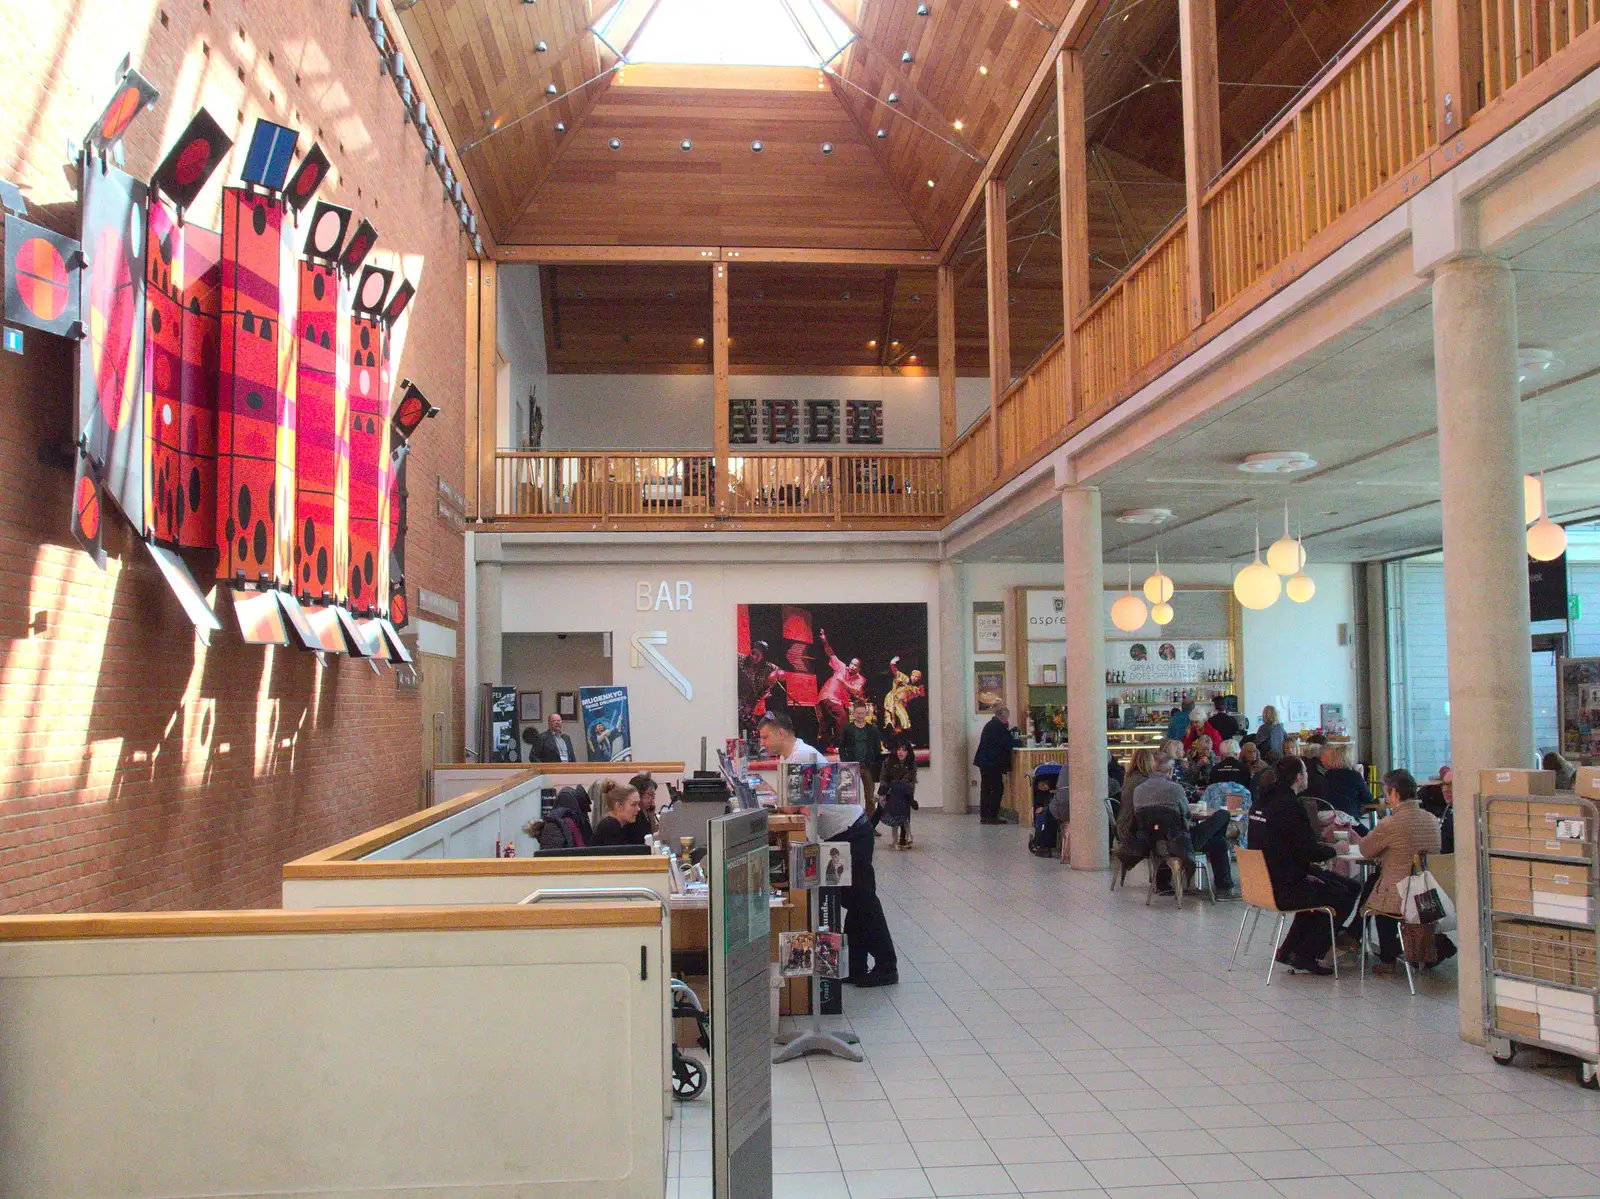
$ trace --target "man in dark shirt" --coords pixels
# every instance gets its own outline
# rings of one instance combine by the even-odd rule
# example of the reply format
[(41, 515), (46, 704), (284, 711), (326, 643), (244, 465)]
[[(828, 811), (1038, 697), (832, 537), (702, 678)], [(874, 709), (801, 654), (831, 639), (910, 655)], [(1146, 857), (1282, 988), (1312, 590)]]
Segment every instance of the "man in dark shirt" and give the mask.
[(1223, 706), (1224, 696), (1216, 695), (1213, 699), (1213, 711), (1208, 722), (1217, 732), (1223, 741), (1235, 739), (1239, 736), (1239, 723), (1236, 717)]
[(1012, 752), (1018, 742), (1008, 723), (1009, 713), (1008, 708), (1000, 707), (995, 710), (990, 720), (983, 726), (973, 763), (980, 771), (980, 824), (1000, 824), (999, 810), (1004, 791), (1006, 777), (1012, 769)]
[[(1319, 841), (1300, 797), (1305, 788), (1306, 772), (1303, 761), (1291, 756), (1281, 759), (1275, 768), (1276, 782), (1263, 801), (1252, 807), (1249, 817), (1248, 846), (1263, 852), (1275, 900), (1280, 909), (1333, 908), (1336, 926), (1344, 926), (1360, 897), (1360, 887), (1354, 881), (1316, 867), (1336, 855), (1334, 846)], [(1332, 948), (1328, 918), (1326, 912), (1300, 912), (1276, 953), (1279, 961), (1294, 969), (1317, 974), (1331, 974), (1331, 967), (1321, 964)]]
[(1228, 739), (1223, 742), (1220, 759), (1212, 768), (1208, 777), (1208, 784), (1227, 783), (1235, 783), (1250, 788), (1252, 776), (1249, 770), (1239, 759), (1240, 747), (1236, 740)]
[(559, 714), (553, 713), (548, 718), (546, 732), (540, 735), (532, 744), (532, 751), (537, 761), (544, 762), (574, 762), (576, 759), (571, 740), (563, 731), (563, 720)]

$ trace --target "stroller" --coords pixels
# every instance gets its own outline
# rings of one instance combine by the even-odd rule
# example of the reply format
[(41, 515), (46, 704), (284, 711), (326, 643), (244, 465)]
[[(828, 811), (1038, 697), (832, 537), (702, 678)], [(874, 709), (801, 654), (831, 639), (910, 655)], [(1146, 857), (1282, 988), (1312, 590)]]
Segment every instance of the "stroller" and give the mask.
[(1032, 802), (1032, 831), (1027, 845), (1031, 853), (1044, 857), (1054, 856), (1060, 848), (1061, 823), (1054, 811), (1062, 765), (1047, 762), (1034, 768), (1031, 778)]
[[(697, 1028), (697, 1043), (702, 1050), (710, 1051), (710, 1018), (694, 991), (680, 980), (671, 980), (671, 1014), (674, 1020), (690, 1017), (695, 1020)], [(683, 1053), (678, 1047), (675, 1038), (672, 1048), (672, 1086), (675, 1097), (681, 1100), (694, 1100), (704, 1091), (707, 1081), (706, 1069), (699, 1061)]]

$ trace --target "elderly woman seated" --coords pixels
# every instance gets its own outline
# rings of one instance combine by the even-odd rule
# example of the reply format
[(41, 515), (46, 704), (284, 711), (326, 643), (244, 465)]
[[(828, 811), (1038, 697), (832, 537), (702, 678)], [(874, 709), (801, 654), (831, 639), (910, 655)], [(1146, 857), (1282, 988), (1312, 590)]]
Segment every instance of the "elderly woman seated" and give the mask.
[[(1417, 782), (1408, 770), (1396, 769), (1384, 777), (1383, 784), (1390, 811), (1367, 836), (1352, 839), (1360, 855), (1379, 862), (1380, 869), (1363, 896), (1362, 914), (1375, 916), (1380, 963), (1391, 967), (1401, 955), (1400, 922), (1403, 912), (1398, 886), (1411, 874), (1416, 856), (1440, 852), (1440, 821), (1419, 805)], [(1440, 961), (1454, 955), (1456, 947), (1446, 938), (1435, 935), (1435, 947)]]

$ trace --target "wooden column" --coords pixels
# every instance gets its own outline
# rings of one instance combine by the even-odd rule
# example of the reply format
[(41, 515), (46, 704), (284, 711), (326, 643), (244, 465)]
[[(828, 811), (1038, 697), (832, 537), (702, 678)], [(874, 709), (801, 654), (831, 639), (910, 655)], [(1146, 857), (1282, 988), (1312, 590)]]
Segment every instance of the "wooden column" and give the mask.
[(465, 517), (475, 519), (478, 512), (478, 484), (479, 422), (478, 407), (479, 385), (479, 261), (470, 258), (466, 263), (465, 280), (465, 373), (463, 422), (465, 431), (463, 486), (465, 497)]
[(1064, 363), (1069, 417), (1080, 411), (1074, 331), (1076, 320), (1089, 302), (1086, 141), (1083, 68), (1080, 52), (1068, 49), (1058, 55), (1056, 66), (1064, 324)]
[(729, 463), (729, 365), (728, 342), (729, 329), (728, 266), (719, 261), (712, 266), (712, 309), (713, 317), (712, 336), (715, 468), (716, 478), (716, 507), (719, 514), (727, 512), (732, 482)]
[(478, 317), (478, 390), (477, 394), (478, 454), (477, 468), (478, 490), (478, 518), (484, 521), (494, 520), (497, 512), (496, 481), (496, 451), (498, 447), (497, 342), (497, 269), (495, 261), (485, 260), (479, 266)]
[(1205, 190), (1221, 169), (1220, 121), (1215, 0), (1178, 0), (1187, 211), (1188, 296), (1191, 328), (1195, 328), (1211, 313), (1213, 300), (1208, 239), (1202, 202)]
[(1441, 143), (1463, 132), (1467, 119), (1478, 106), (1477, 92), (1482, 80), (1481, 35), (1481, 12), (1479, 6), (1458, 0), (1431, 0), (1434, 71), (1433, 92), (1435, 135)]
[(959, 435), (956, 399), (956, 378), (955, 292), (953, 270), (945, 264), (937, 269), (937, 328), (940, 414), (940, 448), (947, 454)]
[(998, 474), (1003, 465), (1003, 447), (1000, 435), (999, 407), (1001, 397), (1011, 382), (1006, 187), (1004, 180), (996, 178), (988, 181), (985, 188), (986, 216), (988, 320), (990, 391), (990, 437), (993, 448), (993, 467)]

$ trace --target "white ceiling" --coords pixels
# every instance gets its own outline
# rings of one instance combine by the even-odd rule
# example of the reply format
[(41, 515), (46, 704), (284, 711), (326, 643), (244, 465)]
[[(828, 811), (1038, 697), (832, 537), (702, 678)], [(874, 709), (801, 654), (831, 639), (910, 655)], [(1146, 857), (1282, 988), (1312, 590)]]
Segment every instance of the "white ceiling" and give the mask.
[[(1374, 561), (1438, 548), (1441, 534), (1430, 299), (1424, 289), (1187, 425), (1177, 435), (1133, 455), (1089, 481), (1102, 489), (1105, 557), (1150, 556), (1159, 541), (1162, 557), (1178, 563), (1248, 560), (1258, 518), (1265, 544), (1281, 534), (1285, 499), (1313, 560)], [(1499, 251), (1516, 272), (1519, 345), (1553, 350), (1561, 365), (1524, 386), (1523, 449), (1526, 470), (1546, 469), (1552, 517), (1574, 519), (1600, 513), (1600, 214), (1590, 202), (1526, 230)], [(1061, 513), (1052, 501), (961, 555), (976, 561), (1060, 561)], [(1245, 455), (1265, 450), (1302, 450), (1319, 462), (1317, 469), (1292, 479), (1262, 479), (1236, 470)], [(1168, 507), (1174, 518), (1160, 529), (1116, 524), (1117, 513), (1143, 507)]]

